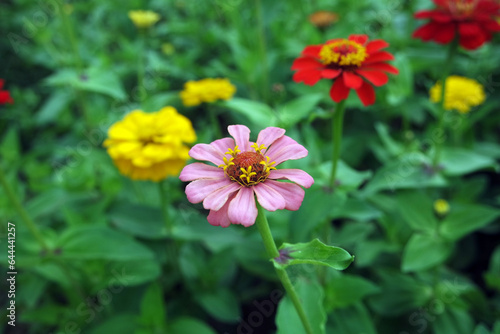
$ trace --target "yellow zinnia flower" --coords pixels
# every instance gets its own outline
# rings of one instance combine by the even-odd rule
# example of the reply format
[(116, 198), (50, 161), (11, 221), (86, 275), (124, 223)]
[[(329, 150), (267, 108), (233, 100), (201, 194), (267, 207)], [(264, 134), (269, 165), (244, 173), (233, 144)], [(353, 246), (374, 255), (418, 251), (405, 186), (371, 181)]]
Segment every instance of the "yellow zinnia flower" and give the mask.
[(196, 135), (190, 120), (176, 111), (174, 107), (164, 107), (159, 112), (147, 113), (140, 110), (135, 110), (125, 116), (123, 120), (114, 123), (108, 130), (108, 137), (103, 144), (114, 163), (122, 174), (136, 180), (146, 180), (159, 181), (169, 176), (178, 175), (188, 159), (189, 147), (184, 144), (196, 141)]
[(437, 214), (441, 216), (445, 215), (449, 212), (450, 208), (450, 207), (447, 201), (443, 199), (439, 199), (434, 202), (434, 209)]
[(129, 11), (128, 15), (129, 17), (137, 28), (148, 28), (157, 23), (160, 19), (161, 18), (159, 14), (155, 12), (151, 11), (137, 10), (133, 10), (135, 11)]
[[(472, 107), (480, 105), (485, 101), (485, 95), (483, 86), (475, 80), (458, 76), (449, 76), (446, 80), (446, 84), (445, 101), (444, 106), (446, 110), (455, 110), (463, 114), (468, 113)], [(430, 97), (431, 101), (436, 103), (441, 101), (441, 97), (442, 87), (440, 82), (437, 82), (430, 90)]]
[(197, 81), (189, 81), (185, 83), (184, 90), (180, 92), (180, 96), (185, 106), (195, 106), (205, 102), (210, 103), (219, 100), (227, 100), (231, 98), (236, 91), (236, 87), (227, 79), (218, 78), (214, 79), (207, 78)]

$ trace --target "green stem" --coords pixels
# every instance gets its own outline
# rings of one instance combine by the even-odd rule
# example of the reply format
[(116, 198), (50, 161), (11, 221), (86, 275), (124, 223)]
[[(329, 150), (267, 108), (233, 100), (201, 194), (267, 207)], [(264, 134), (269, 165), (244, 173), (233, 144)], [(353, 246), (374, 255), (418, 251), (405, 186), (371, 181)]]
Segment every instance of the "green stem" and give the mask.
[(265, 33), (263, 20), (261, 0), (256, 0), (255, 5), (256, 3), (256, 11), (257, 21), (258, 35), (259, 49), (261, 61), (262, 71), (261, 93), (264, 101), (268, 102), (269, 90), (268, 64), (267, 61), (267, 52), (265, 38)]
[(143, 93), (145, 91), (144, 86), (145, 66), (144, 61), (144, 57), (146, 45), (146, 31), (143, 29), (139, 29), (139, 50), (138, 54), (139, 60), (138, 58), (137, 77), (137, 87), (138, 101), (142, 104), (144, 98)]
[(222, 133), (220, 127), (220, 125), (217, 119), (216, 111), (210, 104), (208, 107), (209, 110), (208, 110), (211, 123), (212, 123), (212, 127), (214, 130), (215, 138), (222, 138)]
[[(451, 70), (452, 62), (455, 54), (458, 49), (458, 41), (456, 37), (455, 40), (450, 44), (447, 55), (445, 64), (444, 64), (440, 82), (441, 82), (441, 89), (440, 112), (438, 120), (437, 128), (438, 132), (442, 134), (444, 131), (444, 117), (446, 112), (445, 105), (446, 81), (448, 77)], [(442, 140), (436, 141), (435, 149), (435, 153), (433, 159), (433, 166), (435, 167), (438, 165), (444, 139)]]
[(7, 181), (2, 168), (0, 168), (0, 182), (6, 194), (14, 208), (16, 210), (30, 232), (38, 242), (43, 250), (47, 252), (48, 248), (47, 245), (40, 232), (35, 224), (24, 209), (16, 196), (10, 185)]
[(80, 55), (78, 51), (78, 46), (73, 27), (70, 21), (70, 19), (66, 9), (64, 7), (64, 3), (65, 2), (61, 1), (56, 3), (60, 4), (59, 5), (59, 10), (67, 36), (69, 42), (73, 53), (74, 62), (76, 63), (76, 66), (80, 73), (78, 74), (82, 74), (83, 67), (83, 63), (81, 59)]
[(165, 224), (167, 232), (167, 235), (171, 235), (172, 231), (172, 222), (169, 215), (169, 208), (170, 204), (168, 196), (168, 188), (167, 179), (165, 179), (158, 182), (159, 189), (160, 201), (161, 209)]
[[(299, 298), (295, 290), (285, 269), (279, 269), (274, 267), (281, 282), (293, 304), (297, 312), (307, 334), (313, 334), (312, 328), (306, 315)], [(257, 202), (258, 214), (256, 224), (265, 246), (268, 256), (272, 259), (279, 257), (279, 252), (274, 241), (267, 219), (265, 215), (265, 211)]]
[(332, 160), (332, 168), (330, 180), (330, 185), (333, 190), (335, 186), (336, 175), (338, 162), (340, 156), (340, 152), (342, 135), (343, 120), (345, 111), (345, 100), (344, 100), (337, 104), (337, 108), (335, 109), (334, 114), (332, 118), (333, 143)]

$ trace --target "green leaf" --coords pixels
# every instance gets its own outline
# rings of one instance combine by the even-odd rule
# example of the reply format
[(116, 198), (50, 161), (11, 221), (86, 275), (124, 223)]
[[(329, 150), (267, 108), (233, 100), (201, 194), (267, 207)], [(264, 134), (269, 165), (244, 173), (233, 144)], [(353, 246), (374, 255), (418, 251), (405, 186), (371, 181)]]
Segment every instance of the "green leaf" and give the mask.
[(362, 192), (366, 196), (384, 190), (409, 189), (431, 187), (442, 187), (447, 184), (446, 180), (438, 173), (431, 174), (426, 167), (430, 164), (430, 160), (424, 155), (418, 152), (410, 152), (402, 155), (396, 159), (394, 159), (383, 167), (378, 170)]
[(348, 307), (335, 309), (335, 311), (330, 313), (327, 325), (327, 333), (344, 334), (377, 334), (373, 320), (374, 318), (362, 303), (356, 303), (355, 305)]
[(113, 205), (109, 210), (108, 216), (112, 225), (123, 231), (135, 236), (151, 239), (158, 239), (165, 238), (167, 234), (161, 211), (157, 208), (144, 205), (126, 202), (120, 202)]
[(164, 302), (163, 291), (161, 285), (157, 282), (150, 283), (150, 284), (143, 297), (140, 305), (141, 313), (138, 322), (140, 329), (152, 333), (159, 333), (166, 332), (166, 310)]
[(460, 309), (452, 307), (447, 307), (443, 313), (436, 317), (435, 321), (431, 322), (435, 334), (469, 334), (473, 332), (474, 321), (467, 311)]
[(454, 176), (467, 174), (479, 170), (490, 168), (498, 172), (499, 166), (495, 159), (490, 157), (479, 154), (474, 151), (461, 148), (443, 148), (440, 163), (444, 166), (443, 172), (444, 174)]
[(194, 334), (192, 333), (201, 334), (216, 334), (216, 332), (209, 327), (209, 326), (197, 319), (188, 317), (183, 317), (175, 320), (172, 324), (169, 331), (166, 333), (185, 334)]
[(288, 128), (296, 124), (303, 119), (307, 117), (312, 110), (313, 110), (323, 97), (323, 94), (308, 94), (295, 99), (288, 102), (277, 108), (278, 116), (280, 120), (279, 125), (281, 127)]
[(417, 233), (412, 236), (406, 245), (403, 254), (402, 265), (402, 272), (409, 272), (429, 269), (434, 266), (443, 263), (448, 258), (452, 251), (452, 245), (441, 238), (433, 235), (426, 235)]
[(220, 102), (223, 106), (241, 114), (247, 117), (249, 121), (253, 123), (253, 124), (262, 128), (275, 125), (277, 121), (275, 113), (273, 109), (267, 105), (260, 102), (239, 98), (233, 98), (228, 101)]
[(73, 227), (65, 231), (58, 241), (57, 248), (61, 249), (61, 258), (68, 260), (101, 259), (116, 260), (142, 260), (154, 258), (154, 253), (149, 249), (127, 235), (104, 226), (85, 226), (81, 227)]
[(358, 221), (366, 222), (370, 220), (379, 218), (382, 213), (376, 208), (365, 201), (360, 199), (354, 198), (348, 198), (344, 204), (340, 206), (335, 206), (333, 212), (332, 218), (347, 218), (352, 219)]
[[(357, 171), (352, 168), (343, 161), (339, 159), (337, 167), (337, 173), (336, 180), (340, 182), (337, 189), (348, 191), (356, 190), (362, 183), (369, 179), (372, 175), (372, 171)], [(321, 173), (321, 178), (314, 180), (319, 184), (326, 186), (329, 186), (329, 183), (331, 171), (331, 160), (320, 165), (319, 169), (319, 173)]]
[(453, 240), (457, 240), (468, 234), (489, 224), (500, 216), (500, 210), (498, 209), (486, 206), (474, 204), (452, 204), (449, 213), (441, 224), (440, 227), (440, 234), (446, 238)]
[(488, 272), (486, 273), (485, 274), (485, 280), (490, 287), (495, 288), (499, 291), (500, 291), (500, 246), (496, 248), (491, 256)]
[(315, 187), (308, 189), (300, 210), (293, 212), (290, 219), (290, 233), (293, 241), (307, 240), (309, 237), (309, 233), (327, 220), (328, 220), (335, 206), (342, 206), (346, 198), (346, 194), (338, 191), (334, 192), (330, 192), (318, 187)]
[(375, 128), (377, 132), (379, 137), (383, 144), (385, 148), (389, 153), (390, 156), (393, 157), (400, 155), (404, 150), (404, 146), (393, 139), (392, 138), (389, 133), (389, 129), (387, 125), (386, 125), (382, 123), (378, 122), (375, 124)]
[(240, 317), (240, 310), (237, 298), (231, 290), (224, 288), (220, 288), (213, 292), (198, 292), (196, 296), (196, 300), (205, 310), (208, 313), (213, 317), (223, 322), (229, 322), (233, 323), (237, 322)]
[[(326, 314), (323, 305), (324, 292), (320, 284), (314, 281), (307, 281), (302, 278), (300, 278), (295, 282), (294, 287), (298, 295), (310, 324), (312, 327), (313, 334), (324, 334), (325, 330)], [(278, 329), (277, 334), (304, 334), (305, 332), (303, 325), (288, 295), (284, 296), (279, 303), (276, 318), (276, 324)]]
[(108, 69), (95, 68), (91, 68), (86, 71), (84, 75), (80, 75), (77, 71), (70, 69), (62, 69), (49, 77), (45, 80), (48, 85), (55, 86), (71, 86), (77, 89), (104, 94), (119, 100), (124, 100), (126, 96), (118, 76)]
[(51, 95), (37, 112), (35, 118), (36, 124), (43, 125), (49, 123), (53, 121), (57, 121), (59, 115), (69, 104), (73, 97), (67, 90), (60, 89), (56, 91)]
[(89, 330), (89, 334), (107, 334), (111, 333), (130, 334), (136, 334), (136, 315), (131, 313), (129, 314), (124, 314), (114, 315), (106, 319), (101, 323), (95, 327)]
[[(328, 311), (352, 305), (357, 303), (367, 296), (379, 292), (380, 289), (372, 282), (359, 276), (344, 274), (331, 278), (327, 283), (325, 290), (325, 304)], [(337, 313), (335, 311), (331, 313)]]
[(491, 333), (484, 324), (478, 324), (473, 333), (474, 334), (491, 334)]
[(397, 204), (400, 214), (408, 225), (415, 231), (426, 231), (431, 232), (435, 231), (438, 222), (433, 210), (433, 202), (431, 198), (423, 192), (417, 191), (405, 191), (397, 194)]
[(279, 260), (274, 260), (274, 265), (278, 268), (285, 268), (290, 265), (299, 264), (311, 264), (327, 266), (339, 270), (343, 270), (347, 268), (354, 259), (354, 256), (350, 255), (347, 251), (339, 247), (331, 246), (327, 246), (318, 239), (315, 239), (307, 243), (302, 243), (292, 244), (284, 243), (280, 248), (280, 253), (284, 254), (283, 263)]
[(18, 162), (20, 157), (20, 145), (18, 129), (16, 126), (10, 126), (6, 128), (6, 132), (3, 137), (2, 142), (0, 146), (0, 156), (3, 162), (9, 162), (11, 163)]
[(433, 293), (432, 288), (410, 276), (393, 271), (379, 271), (382, 281), (380, 285), (381, 293), (376, 295), (371, 296), (368, 300), (371, 307), (376, 313), (386, 316), (391, 316), (400, 315), (423, 306), (431, 300)]

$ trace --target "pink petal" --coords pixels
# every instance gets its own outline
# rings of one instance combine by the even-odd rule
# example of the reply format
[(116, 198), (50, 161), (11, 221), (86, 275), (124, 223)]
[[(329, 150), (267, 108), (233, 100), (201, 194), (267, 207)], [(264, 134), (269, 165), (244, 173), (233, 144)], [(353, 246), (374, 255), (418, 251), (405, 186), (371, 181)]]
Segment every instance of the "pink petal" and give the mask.
[(259, 145), (263, 145), (267, 148), (278, 139), (284, 135), (286, 131), (283, 129), (275, 127), (270, 127), (263, 129), (259, 134), (257, 140), (257, 144)]
[(207, 218), (208, 221), (211, 225), (216, 226), (228, 227), (231, 223), (228, 216), (228, 212), (229, 204), (233, 199), (235, 196), (234, 194), (230, 196), (228, 201), (217, 211), (211, 209)]
[(192, 181), (198, 179), (205, 179), (222, 178), (224, 177), (224, 173), (223, 169), (202, 163), (193, 163), (184, 167), (180, 174), (179, 179), (184, 182), (188, 181)]
[[(227, 152), (229, 148), (234, 149), (235, 145), (235, 143), (233, 139), (229, 137), (228, 137), (216, 140), (210, 144), (213, 147), (222, 154), (226, 154), (224, 153)], [(229, 155), (226, 157), (230, 157)]]
[(303, 188), (296, 184), (292, 183), (284, 182), (280, 182), (269, 179), (265, 181), (265, 184), (279, 192), (285, 200), (286, 204), (285, 209), (295, 211), (299, 209), (301, 205), (304, 198), (305, 192)]
[(216, 149), (212, 146), (208, 144), (198, 144), (193, 146), (189, 152), (189, 155), (193, 158), (199, 160), (213, 162), (216, 166), (220, 165), (224, 163), (222, 157), (223, 159), (224, 153)]
[(186, 186), (185, 191), (188, 201), (192, 203), (198, 203), (202, 201), (209, 195), (214, 191), (220, 188), (224, 187), (233, 183), (229, 178), (225, 177), (220, 179), (202, 179), (196, 180), (192, 182)]
[(218, 189), (209, 194), (203, 201), (203, 205), (205, 209), (216, 210), (220, 210), (223, 205), (227, 202), (229, 196), (243, 186), (235, 182), (231, 182), (231, 184), (224, 187)]
[(269, 211), (275, 211), (279, 209), (284, 209), (286, 205), (286, 201), (281, 194), (271, 187), (267, 186), (265, 183), (261, 183), (253, 187), (253, 189), (257, 197), (258, 202), (262, 205), (263, 208)]
[(234, 224), (241, 224), (246, 227), (250, 226), (254, 224), (258, 213), (257, 208), (255, 203), (254, 192), (252, 188), (246, 187), (242, 187), (238, 192), (234, 199), (230, 202), (229, 206), (228, 211), (229, 220)]
[(236, 144), (242, 152), (248, 151), (250, 148), (249, 144), (250, 132), (249, 128), (243, 125), (231, 125), (229, 126), (228, 127), (228, 131), (230, 135), (234, 138)]
[(306, 188), (308, 188), (314, 183), (314, 179), (307, 173), (299, 169), (283, 169), (279, 170), (273, 170), (270, 172), (269, 179), (287, 179), (300, 185)]
[(269, 156), (270, 160), (275, 162), (276, 166), (285, 161), (290, 160), (299, 159), (307, 156), (308, 152), (303, 146), (299, 144), (294, 140), (287, 136), (283, 136), (275, 141), (271, 146), (264, 155)]

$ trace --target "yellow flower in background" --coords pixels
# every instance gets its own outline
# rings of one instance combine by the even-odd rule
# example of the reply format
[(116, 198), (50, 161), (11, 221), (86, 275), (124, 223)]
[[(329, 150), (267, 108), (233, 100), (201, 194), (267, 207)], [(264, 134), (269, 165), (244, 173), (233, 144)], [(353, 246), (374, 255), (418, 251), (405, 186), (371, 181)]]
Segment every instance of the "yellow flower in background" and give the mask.
[(449, 212), (450, 208), (450, 207), (447, 201), (443, 199), (439, 199), (434, 202), (434, 209), (435, 211), (438, 215), (443, 216), (447, 214)]
[(196, 141), (196, 135), (190, 120), (186, 117), (178, 113), (174, 107), (164, 107), (159, 112), (147, 113), (140, 110), (135, 110), (126, 115), (124, 119), (113, 124), (108, 131), (108, 137), (103, 144), (114, 163), (122, 174), (136, 180), (146, 180), (159, 181), (169, 176), (177, 176), (189, 158), (188, 152), (190, 148), (184, 144)]
[[(468, 113), (472, 107), (480, 105), (485, 101), (485, 95), (483, 86), (475, 80), (459, 76), (449, 76), (446, 80), (446, 84), (445, 101), (444, 106), (446, 110), (455, 110), (463, 114)], [(437, 82), (430, 90), (430, 97), (431, 101), (436, 103), (441, 101), (441, 97), (442, 87), (440, 82)]]
[(227, 79), (219, 78), (214, 79), (209, 78), (196, 81), (189, 81), (185, 83), (184, 90), (179, 94), (183, 102), (184, 106), (196, 106), (204, 102), (210, 103), (219, 100), (228, 100), (233, 96), (236, 91), (236, 87)]
[(137, 10), (132, 10), (134, 11), (129, 11), (128, 15), (129, 17), (137, 28), (148, 28), (157, 23), (160, 19), (161, 18), (159, 14), (155, 12), (151, 11)]

